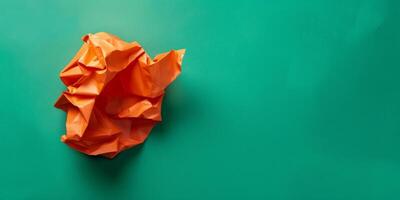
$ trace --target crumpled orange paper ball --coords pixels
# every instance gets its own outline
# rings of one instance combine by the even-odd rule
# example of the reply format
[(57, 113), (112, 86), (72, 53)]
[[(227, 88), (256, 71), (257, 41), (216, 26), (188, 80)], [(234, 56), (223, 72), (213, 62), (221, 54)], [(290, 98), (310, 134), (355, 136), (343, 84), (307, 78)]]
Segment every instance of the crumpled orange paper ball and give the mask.
[(153, 60), (137, 42), (128, 43), (111, 34), (102, 32), (98, 33), (85, 35), (82, 39), (84, 43), (73, 59), (60, 73), (60, 78), (67, 87), (54, 106), (67, 112), (66, 125), (66, 134), (61, 136), (61, 140), (72, 148), (89, 155), (101, 155), (113, 159), (119, 152), (144, 142), (152, 128), (161, 120), (161, 107), (165, 88), (180, 74), (182, 60), (185, 50), (175, 50), (157, 55)]

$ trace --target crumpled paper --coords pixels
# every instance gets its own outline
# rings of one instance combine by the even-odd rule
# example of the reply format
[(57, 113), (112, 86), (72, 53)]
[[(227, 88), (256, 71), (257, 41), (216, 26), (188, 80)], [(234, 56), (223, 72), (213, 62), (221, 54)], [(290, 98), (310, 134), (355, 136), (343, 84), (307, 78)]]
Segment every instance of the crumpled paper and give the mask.
[(153, 60), (137, 42), (128, 43), (111, 34), (102, 32), (83, 36), (84, 43), (73, 59), (60, 73), (60, 78), (67, 87), (54, 106), (67, 112), (66, 125), (66, 134), (61, 136), (61, 140), (72, 148), (89, 155), (99, 155), (112, 158), (122, 151), (129, 148), (142, 143), (147, 137), (154, 126), (161, 121), (161, 106), (165, 89), (181, 73), (181, 64), (185, 50), (175, 50), (157, 55)]

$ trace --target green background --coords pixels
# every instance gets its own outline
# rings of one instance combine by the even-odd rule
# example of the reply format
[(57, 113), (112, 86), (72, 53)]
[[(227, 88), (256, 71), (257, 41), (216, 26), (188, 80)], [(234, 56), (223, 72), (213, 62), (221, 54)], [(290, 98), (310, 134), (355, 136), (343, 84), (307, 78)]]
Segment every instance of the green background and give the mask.
[[(0, 2), (0, 96), (0, 153), (0, 199), (244, 199), (363, 199), (400, 199), (400, 0), (306, 0), (224, 1), (203, 0), (157, 1), (9, 1)], [(155, 128), (144, 145), (127, 151), (112, 160), (86, 156), (74, 151), (59, 141), (65, 130), (65, 113), (52, 107), (64, 87), (57, 75), (82, 44), (81, 35), (101, 31), (110, 32), (128, 41), (137, 40), (152, 56), (170, 49), (187, 48), (182, 75), (168, 88), (163, 110), (164, 121)]]

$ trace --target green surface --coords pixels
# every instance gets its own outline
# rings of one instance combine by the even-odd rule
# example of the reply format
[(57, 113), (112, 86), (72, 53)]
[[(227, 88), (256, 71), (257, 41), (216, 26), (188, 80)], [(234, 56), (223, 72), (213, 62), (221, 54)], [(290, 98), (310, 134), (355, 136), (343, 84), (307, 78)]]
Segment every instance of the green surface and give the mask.
[[(202, 1), (98, 1), (9, 1), (0, 2), (0, 84), (1, 90), (0, 107), (0, 150), (2, 154), (0, 164), (0, 199), (10, 200), (19, 199), (137, 199), (252, 199), (363, 199), (400, 199), (400, 0), (336, 0)], [(63, 88), (57, 74), (80, 47), (82, 34), (106, 31), (117, 35), (127, 41), (139, 41), (152, 56), (173, 49), (187, 48), (182, 74), (167, 91), (163, 109), (164, 121), (155, 128), (144, 145), (123, 153), (113, 160), (85, 156), (69, 148), (59, 141), (64, 132), (65, 113), (52, 107)]]

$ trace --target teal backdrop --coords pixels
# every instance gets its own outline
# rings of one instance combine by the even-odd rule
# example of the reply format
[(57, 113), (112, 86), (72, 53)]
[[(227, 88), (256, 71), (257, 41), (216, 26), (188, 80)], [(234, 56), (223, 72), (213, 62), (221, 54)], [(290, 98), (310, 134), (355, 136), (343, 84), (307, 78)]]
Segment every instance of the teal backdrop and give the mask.
[[(159, 199), (163, 200), (190, 199), (255, 199), (310, 200), (359, 199), (400, 200), (400, 0), (283, 0), (215, 1), (211, 0), (139, 1), (78, 1), (8, 0), (0, 2), (0, 113), (0, 200), (97, 199), (136, 200)], [(65, 113), (52, 106), (64, 88), (57, 75), (82, 45), (81, 36), (101, 31), (110, 32), (128, 41), (139, 41), (152, 56), (173, 49), (187, 48), (182, 75), (168, 88), (163, 107), (164, 121), (155, 128), (144, 145), (124, 152), (112, 160), (87, 156), (70, 149), (59, 140), (65, 129)]]

